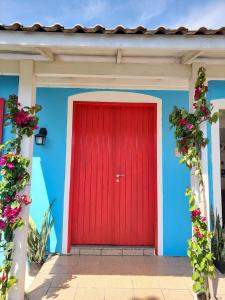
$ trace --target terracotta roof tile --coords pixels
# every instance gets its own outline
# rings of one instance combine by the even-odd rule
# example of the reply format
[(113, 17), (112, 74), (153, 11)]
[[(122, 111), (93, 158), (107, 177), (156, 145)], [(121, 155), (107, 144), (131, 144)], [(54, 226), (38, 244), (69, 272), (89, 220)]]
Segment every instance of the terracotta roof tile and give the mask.
[(0, 24), (0, 31), (15, 31), (38, 32), (52, 32), (73, 33), (71, 34), (80, 33), (117, 34), (135, 34), (158, 35), (225, 35), (225, 26), (217, 29), (209, 29), (205, 27), (202, 27), (196, 30), (189, 30), (185, 27), (181, 27), (174, 29), (170, 29), (163, 27), (159, 27), (155, 29), (148, 29), (142, 26), (139, 26), (135, 28), (126, 28), (121, 25), (119, 25), (112, 29), (107, 29), (101, 25), (97, 25), (94, 27), (85, 27), (78, 24), (71, 28), (66, 28), (59, 24), (55, 24), (51, 26), (44, 26), (38, 23), (31, 26), (24, 26), (18, 22), (13, 24), (9, 25)]

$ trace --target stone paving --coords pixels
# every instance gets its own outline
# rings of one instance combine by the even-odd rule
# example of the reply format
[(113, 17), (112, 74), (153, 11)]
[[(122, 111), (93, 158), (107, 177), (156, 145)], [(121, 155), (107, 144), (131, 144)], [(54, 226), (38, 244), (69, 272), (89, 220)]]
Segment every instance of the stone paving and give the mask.
[[(193, 299), (191, 288), (191, 270), (187, 258), (172, 257), (136, 256), (73, 256), (54, 256), (45, 263), (27, 292), (26, 299), (33, 300), (37, 300), (41, 299), (48, 300), (58, 299), (63, 300), (189, 300)], [(225, 277), (218, 275), (214, 282), (214, 288), (219, 300), (225, 300)]]

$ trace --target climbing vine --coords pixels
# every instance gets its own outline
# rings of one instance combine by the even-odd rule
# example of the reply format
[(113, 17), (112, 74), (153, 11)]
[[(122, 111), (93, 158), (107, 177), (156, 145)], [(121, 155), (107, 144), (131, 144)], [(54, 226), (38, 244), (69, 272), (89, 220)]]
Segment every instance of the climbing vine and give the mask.
[(207, 102), (206, 95), (208, 88), (206, 81), (205, 69), (202, 66), (198, 71), (198, 76), (195, 85), (195, 90), (193, 108), (193, 112), (189, 112), (184, 109), (180, 109), (175, 106), (170, 116), (171, 127), (175, 127), (175, 138), (178, 149), (182, 156), (179, 163), (185, 164), (192, 173), (193, 178), (197, 184), (197, 189), (187, 188), (186, 195), (189, 199), (189, 208), (191, 217), (193, 232), (192, 237), (188, 242), (188, 248), (187, 252), (193, 269), (192, 281), (193, 279), (193, 291), (198, 294), (207, 293), (208, 291), (208, 279), (214, 276), (213, 254), (211, 252), (211, 244), (212, 234), (209, 230), (209, 226), (207, 218), (205, 191), (202, 169), (201, 158), (202, 151), (208, 143), (208, 139), (204, 137), (203, 124), (211, 124), (217, 122), (219, 115), (212, 112), (213, 108), (212, 104)]
[(21, 155), (21, 144), (24, 137), (31, 137), (35, 129), (37, 129), (38, 119), (35, 115), (42, 108), (37, 105), (30, 107), (21, 107), (21, 105), (18, 101), (18, 97), (14, 95), (11, 95), (6, 103), (5, 126), (11, 126), (11, 131), (13, 138), (0, 146), (1, 154), (0, 163), (1, 171), (0, 194), (0, 247), (3, 251), (4, 255), (4, 259), (0, 268), (1, 275), (0, 280), (0, 299), (5, 300), (9, 289), (17, 282), (17, 278), (11, 275), (10, 272), (12, 265), (12, 255), (15, 247), (14, 240), (15, 230), (23, 227), (25, 223), (21, 216), (21, 212), (24, 205), (29, 205), (31, 200), (29, 195), (24, 194), (24, 190), (30, 180), (29, 168), (30, 160)]

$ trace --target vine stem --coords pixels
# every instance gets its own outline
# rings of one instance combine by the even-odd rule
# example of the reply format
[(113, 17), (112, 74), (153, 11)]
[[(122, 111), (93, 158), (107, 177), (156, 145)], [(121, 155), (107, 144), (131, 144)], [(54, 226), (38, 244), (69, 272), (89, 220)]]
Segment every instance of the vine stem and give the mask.
[[(201, 211), (202, 211), (204, 216), (206, 216), (207, 231), (208, 230), (210, 229), (210, 226), (208, 216), (207, 206), (206, 202), (206, 198), (205, 185), (203, 177), (201, 163), (199, 155), (198, 157), (199, 170), (199, 174), (198, 179), (199, 179), (200, 195), (200, 205)], [(207, 278), (207, 282), (206, 282), (208, 289), (208, 293), (207, 298), (211, 300), (216, 300), (214, 293), (213, 283), (212, 278), (208, 277)], [(209, 237), (207, 237), (210, 250), (211, 252), (211, 241)]]

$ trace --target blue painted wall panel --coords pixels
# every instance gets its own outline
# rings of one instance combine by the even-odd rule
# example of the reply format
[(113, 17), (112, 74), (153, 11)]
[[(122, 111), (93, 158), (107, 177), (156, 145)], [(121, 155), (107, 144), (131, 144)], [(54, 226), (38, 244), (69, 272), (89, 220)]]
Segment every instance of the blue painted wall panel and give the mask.
[[(39, 113), (40, 121), (40, 127), (46, 127), (48, 131), (47, 142), (45, 146), (34, 146), (32, 189), (32, 195), (33, 201), (31, 205), (31, 214), (38, 226), (40, 226), (44, 212), (51, 201), (55, 200), (52, 212), (55, 223), (51, 235), (50, 250), (60, 252), (62, 244), (63, 214), (64, 183), (66, 143), (67, 103), (68, 96), (79, 93), (94, 90), (82, 89), (42, 88), (37, 88), (37, 103), (43, 105), (43, 110)], [(188, 93), (180, 91), (137, 91), (135, 92), (151, 95), (161, 98), (163, 103), (163, 115), (162, 119), (163, 133), (163, 206), (164, 216), (163, 220), (164, 236), (164, 255), (186, 255), (187, 240), (191, 234), (190, 218), (188, 211), (188, 202), (184, 195), (185, 188), (190, 184), (190, 178), (189, 173), (184, 166), (180, 165), (174, 153), (175, 145), (175, 141), (173, 137), (173, 133), (169, 128), (169, 115), (174, 105), (187, 108), (188, 110)], [(0, 76), (0, 96), (7, 98), (10, 93), (17, 93), (18, 79), (19, 78)]]
[[(18, 89), (19, 77), (17, 76), (0, 76), (0, 98), (8, 99), (8, 96), (14, 94), (18, 95)], [(5, 127), (3, 133), (3, 142), (7, 141), (6, 140), (11, 138), (10, 126), (7, 127)]]

